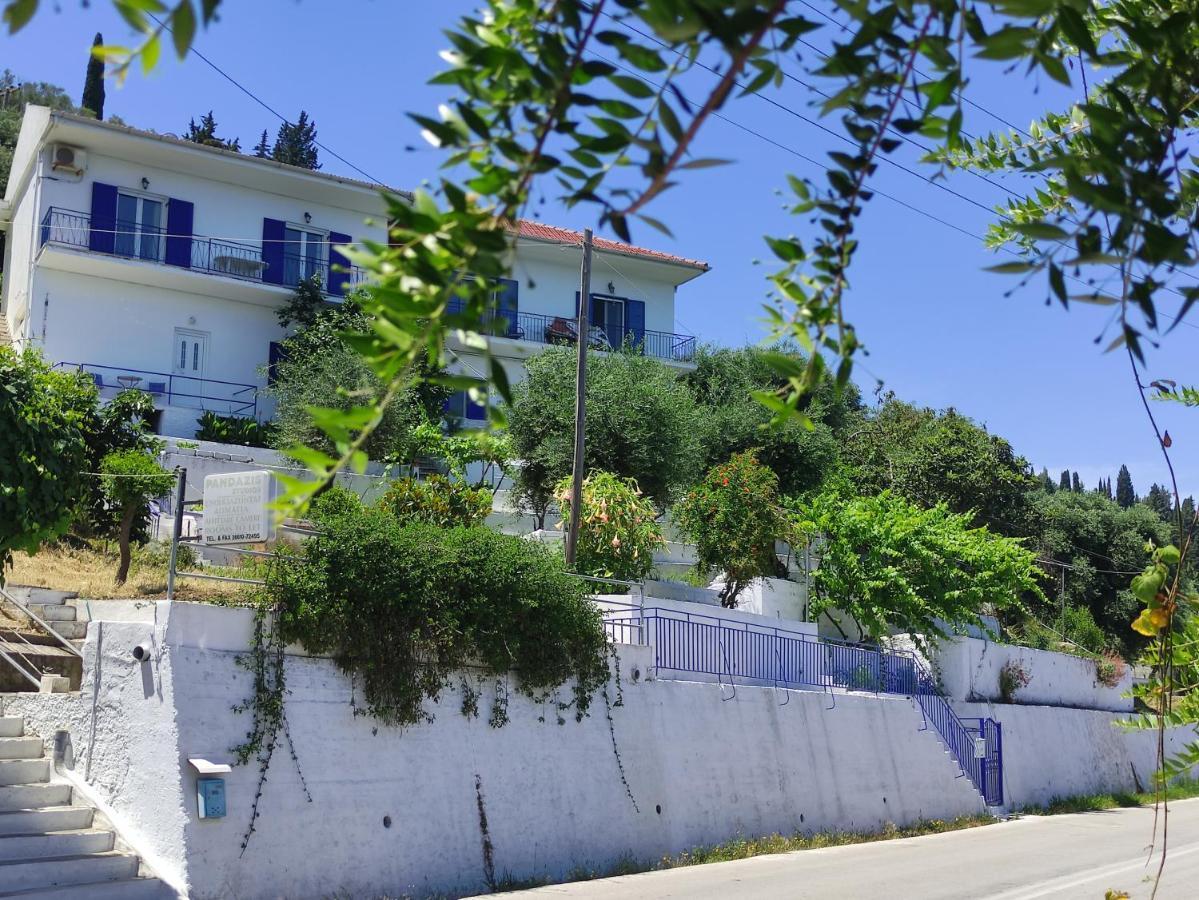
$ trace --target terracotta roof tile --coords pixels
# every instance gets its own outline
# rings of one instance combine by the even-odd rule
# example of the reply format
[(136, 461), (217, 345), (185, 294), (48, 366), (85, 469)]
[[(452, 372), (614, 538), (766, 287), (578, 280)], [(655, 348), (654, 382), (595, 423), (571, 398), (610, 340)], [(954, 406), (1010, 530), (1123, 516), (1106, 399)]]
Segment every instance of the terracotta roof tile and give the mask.
[[(698, 269), (705, 271), (711, 267), (705, 262), (651, 249), (636, 246), (600, 237), (594, 237), (594, 249), (636, 257), (640, 257)], [(517, 232), (519, 236), (561, 244), (579, 244), (583, 238), (581, 232), (523, 219), (518, 222)]]

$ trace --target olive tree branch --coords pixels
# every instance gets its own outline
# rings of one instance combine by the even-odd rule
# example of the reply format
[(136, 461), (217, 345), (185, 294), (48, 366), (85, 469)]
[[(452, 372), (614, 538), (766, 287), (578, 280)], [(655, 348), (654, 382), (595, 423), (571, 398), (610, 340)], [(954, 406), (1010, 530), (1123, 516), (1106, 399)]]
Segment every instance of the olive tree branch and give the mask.
[(771, 28), (775, 21), (785, 10), (787, 0), (776, 0), (759, 27), (731, 58), (730, 63), (720, 82), (693, 118), (677, 142), (673, 151), (662, 168), (639, 197), (616, 215), (619, 219), (635, 214), (664, 189), (666, 180), (679, 164), (696, 135), (710, 114), (721, 107), (735, 84), (737, 77)]

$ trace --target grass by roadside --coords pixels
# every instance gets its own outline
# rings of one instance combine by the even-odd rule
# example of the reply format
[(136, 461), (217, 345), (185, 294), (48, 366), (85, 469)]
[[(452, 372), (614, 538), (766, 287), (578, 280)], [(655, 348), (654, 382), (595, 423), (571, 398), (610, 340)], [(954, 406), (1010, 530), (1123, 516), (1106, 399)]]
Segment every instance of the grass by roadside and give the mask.
[[(1153, 792), (1128, 792), (1124, 793), (1084, 795), (1062, 798), (1054, 798), (1046, 807), (1028, 806), (1020, 808), (1019, 813), (1033, 815), (1049, 815), (1077, 813), (1127, 807), (1151, 806), (1160, 798)], [(1171, 801), (1199, 797), (1199, 780), (1187, 780), (1172, 784), (1166, 789), (1165, 798)]]
[[(117, 544), (113, 543), (79, 548), (60, 545), (45, 547), (33, 556), (22, 552), (14, 553), (12, 568), (4, 579), (6, 583), (38, 586), (78, 592), (81, 597), (98, 600), (111, 599), (165, 599), (168, 561), (166, 548), (155, 544), (134, 549), (129, 577), (124, 585), (115, 585), (114, 578), (118, 564)], [(178, 599), (217, 603), (243, 603), (248, 601), (248, 586), (225, 582), (180, 578), (175, 585)], [(256, 577), (243, 570), (205, 569), (212, 574), (228, 574), (238, 577)]]
[[(839, 831), (788, 835), (774, 834), (758, 838), (738, 838), (720, 844), (694, 848), (677, 855), (664, 857), (656, 862), (641, 862), (627, 856), (605, 870), (577, 869), (569, 873), (565, 882), (584, 881), (689, 866), (746, 859), (756, 856), (868, 843), (951, 832), (995, 824), (1001, 820), (989, 815), (971, 815), (948, 820), (925, 820), (904, 827), (888, 824), (880, 831)], [(1087, 795), (1055, 799), (1046, 806), (1027, 806), (1020, 809), (1019, 814), (1048, 815), (1085, 812), (1125, 807), (1152, 806), (1157, 797), (1150, 792)], [(509, 876), (499, 880), (494, 889), (495, 894), (548, 885), (550, 881), (544, 878), (520, 879)], [(1199, 780), (1174, 783), (1166, 791), (1170, 801), (1199, 797)]]
[[(680, 867), (738, 860), (768, 854), (776, 854), (937, 834), (993, 824), (999, 820), (989, 815), (970, 815), (948, 820), (923, 820), (902, 828), (889, 823), (878, 831), (837, 831), (808, 834), (798, 833), (790, 835), (774, 834), (758, 838), (738, 838), (720, 844), (694, 848), (677, 855), (664, 857), (655, 862), (642, 862), (627, 856), (604, 870), (575, 869), (568, 874), (566, 882), (585, 881)], [(497, 881), (493, 893), (502, 893), (542, 886), (552, 883), (546, 878), (519, 879), (509, 876)]]

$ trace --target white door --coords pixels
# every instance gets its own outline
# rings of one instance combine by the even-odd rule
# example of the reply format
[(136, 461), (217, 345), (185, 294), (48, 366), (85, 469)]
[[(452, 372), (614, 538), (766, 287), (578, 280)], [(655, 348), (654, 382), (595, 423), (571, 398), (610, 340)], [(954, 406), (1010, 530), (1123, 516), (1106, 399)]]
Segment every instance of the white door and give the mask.
[(172, 384), (170, 390), (171, 396), (170, 401), (173, 405), (198, 408), (204, 408), (204, 400), (207, 393), (204, 382), (209, 340), (209, 333), (187, 329), (175, 329), (173, 355)]

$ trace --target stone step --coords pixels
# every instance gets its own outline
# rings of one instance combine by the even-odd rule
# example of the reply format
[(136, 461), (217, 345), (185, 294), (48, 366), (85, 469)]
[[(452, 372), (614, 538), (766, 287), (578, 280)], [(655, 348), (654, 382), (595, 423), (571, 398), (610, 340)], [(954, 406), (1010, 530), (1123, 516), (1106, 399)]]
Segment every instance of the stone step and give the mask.
[(31, 603), (29, 607), (30, 611), (48, 623), (59, 621), (75, 621), (78, 616), (78, 609), (74, 606), (63, 604), (52, 605)]
[(0, 737), (0, 760), (27, 759), (37, 759), (42, 757), (44, 753), (44, 747), (42, 739), (37, 736), (24, 736), (20, 737)]
[(42, 808), (52, 806), (65, 806), (70, 804), (72, 793), (71, 785), (64, 783), (36, 783), (28, 784), (0, 786), (0, 812), (17, 810)]
[(99, 882), (113, 882), (136, 877), (140, 863), (136, 856), (109, 850), (103, 853), (49, 857), (33, 860), (14, 860), (0, 863), (0, 896), (4, 893), (78, 885), (92, 885)]
[(5, 586), (6, 591), (15, 599), (27, 604), (52, 605), (60, 605), (65, 604), (67, 600), (78, 598), (78, 592), (72, 591), (65, 591), (41, 587), (18, 585)]
[(93, 810), (88, 807), (60, 806), (34, 809), (0, 812), (0, 836), (19, 834), (38, 834), (47, 832), (86, 829), (92, 826)]
[(112, 851), (115, 841), (113, 832), (93, 829), (80, 829), (39, 834), (0, 836), (0, 862), (35, 859), (49, 857), (61, 857)]
[(27, 760), (0, 760), (0, 785), (25, 785), (49, 781), (50, 762), (48, 758)]
[(82, 640), (86, 637), (88, 622), (83, 620), (67, 621), (56, 620), (52, 621), (47, 620), (47, 624), (49, 624), (54, 631), (67, 640), (76, 641)]
[(24, 733), (24, 721), (22, 717), (16, 716), (11, 716), (7, 717), (0, 717), (0, 737), (21, 737)]
[(3, 897), (29, 898), (27, 900), (173, 900), (179, 896), (165, 884), (156, 878), (138, 878), (115, 881), (23, 891), (0, 893)]

